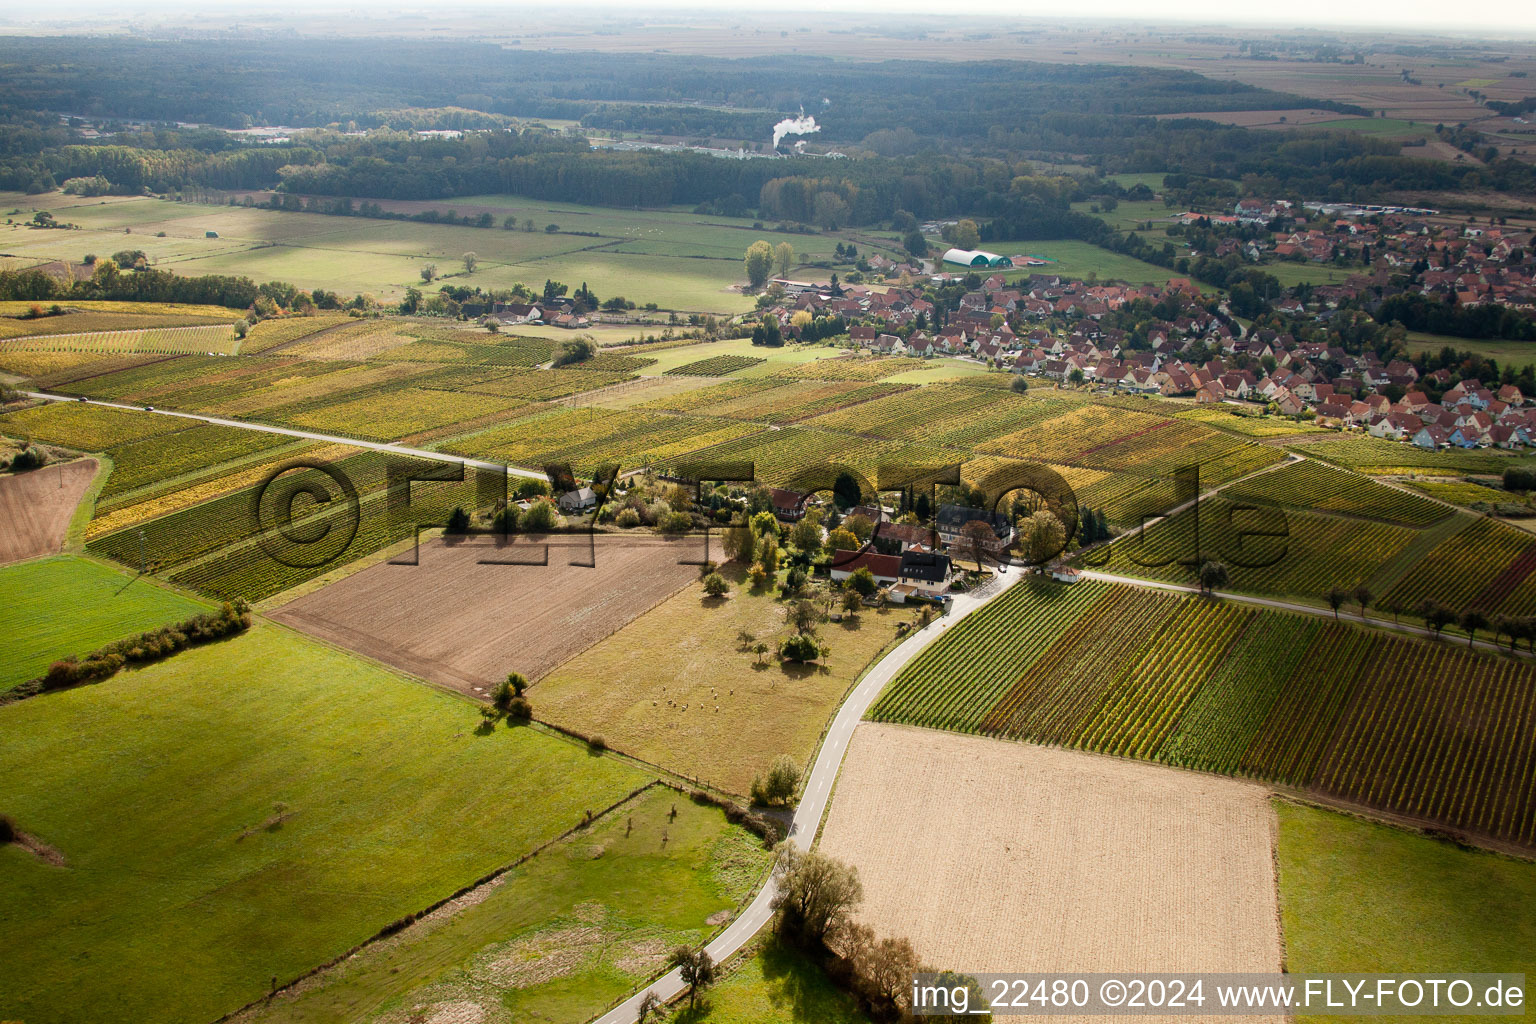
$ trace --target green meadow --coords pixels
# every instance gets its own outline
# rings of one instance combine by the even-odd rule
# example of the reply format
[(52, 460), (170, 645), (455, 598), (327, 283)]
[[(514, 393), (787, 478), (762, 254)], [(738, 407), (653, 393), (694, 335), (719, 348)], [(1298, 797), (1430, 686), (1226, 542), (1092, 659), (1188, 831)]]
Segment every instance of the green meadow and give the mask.
[[(789, 234), (754, 228), (751, 220), (699, 215), (683, 210), (622, 210), (526, 200), (504, 196), (473, 196), (414, 204), (390, 204), (473, 216), (491, 212), (495, 228), (331, 216), (139, 197), (82, 198), (55, 193), (35, 196), (0, 192), (0, 204), (11, 223), (0, 226), (0, 239), (14, 266), (43, 261), (79, 262), (87, 252), (102, 257), (126, 248), (143, 249), (153, 265), (182, 274), (236, 274), (347, 293), (368, 292), (386, 301), (400, 298), (407, 287), (421, 287), (420, 269), (431, 262), (450, 283), (494, 289), (558, 279), (573, 288), (585, 282), (602, 298), (618, 294), (635, 301), (683, 311), (734, 313), (752, 309), (752, 300), (730, 287), (744, 282), (742, 256), (752, 241), (789, 242), (799, 259), (823, 260), (856, 234)], [(43, 230), (24, 226), (35, 210), (47, 210), (81, 230)], [(479, 262), (472, 274), (463, 271), (463, 253), (476, 252)], [(508, 216), (518, 219), (517, 231), (500, 227)], [(860, 251), (868, 251), (870, 235), (859, 235)], [(520, 228), (527, 219), (535, 223), (532, 233)]]
[(584, 1021), (625, 997), (663, 966), (666, 954), (680, 943), (699, 944), (719, 930), (755, 888), (772, 858), (755, 836), (727, 823), (719, 808), (694, 803), (675, 791), (657, 786), (583, 831), (542, 852), (452, 909), (346, 961), (292, 997), (281, 997), (253, 1016), (253, 1024), (348, 1024), (382, 1015), (433, 1013), (445, 1006), (475, 1004), (487, 1020), (550, 1023)]
[(1498, 361), (1501, 367), (1507, 364), (1517, 367), (1536, 364), (1536, 343), (1525, 341), (1511, 341), (1492, 339), (1472, 339), (1414, 331), (1409, 331), (1407, 337), (1407, 344), (1411, 353), (1431, 352), (1437, 353), (1446, 345), (1460, 351), (1468, 351)]
[(1099, 281), (1121, 280), (1134, 285), (1147, 284), (1162, 284), (1181, 275), (1175, 270), (1167, 269), (1078, 240), (1037, 240), (1033, 241), (1001, 241), (987, 243), (986, 250), (1005, 256), (1032, 255), (1052, 261), (1049, 265), (1037, 267), (1032, 266), (1008, 272), (1010, 278), (1031, 274), (1052, 274), (1075, 279), (1085, 279), (1094, 274)]
[(0, 693), (43, 674), (52, 662), (66, 657), (83, 655), (106, 644), (208, 611), (212, 606), (155, 581), (93, 560), (70, 556), (58, 556), (0, 567), (0, 636), (4, 636), (9, 651), (0, 669)]
[[(1275, 801), (1279, 822), (1277, 860), (1288, 973), (1382, 973), (1487, 972), (1536, 974), (1536, 863), (1470, 850), (1404, 830), (1285, 801)], [(1374, 1019), (1407, 1022), (1426, 1018), (1382, 1016)]]
[(247, 635), (195, 649), (102, 683), (0, 706), (0, 795), (19, 828), (56, 850), (61, 867), (14, 845), (0, 848), (0, 919), (5, 919), (6, 955), (0, 959), (0, 1018), (37, 1022), (206, 1022), (267, 993), (273, 980), (288, 981), (493, 870), (514, 862), (644, 784), (647, 776), (627, 764), (531, 728), (481, 730), (474, 705), (260, 620)]
[(819, 968), (799, 952), (768, 937), (759, 943), (755, 953), (730, 970), (727, 976), (700, 996), (691, 1010), (684, 1001), (673, 1019), (678, 1024), (868, 1024), (869, 1018), (859, 1011), (852, 997), (836, 988)]

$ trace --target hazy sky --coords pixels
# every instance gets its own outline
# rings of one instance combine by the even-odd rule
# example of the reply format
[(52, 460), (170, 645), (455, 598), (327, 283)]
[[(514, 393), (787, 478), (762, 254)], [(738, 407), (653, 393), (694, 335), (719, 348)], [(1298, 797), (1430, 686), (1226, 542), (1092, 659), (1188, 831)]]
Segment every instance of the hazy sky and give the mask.
[[(429, 6), (434, 15), (448, 16), (481, 11), (488, 19), (548, 31), (567, 25), (582, 28), (581, 10), (598, 8), (629, 19), (664, 10), (730, 16), (737, 12), (756, 21), (771, 21), (799, 12), (864, 14), (881, 18), (941, 19), (957, 16), (1015, 19), (1089, 18), (1120, 23), (1190, 22), (1271, 26), (1290, 29), (1358, 26), (1380, 31), (1465, 33), (1493, 39), (1536, 36), (1536, 0), (1483, 0), (1474, 4), (1449, 0), (1288, 0), (1282, 3), (1244, 3), (1231, 0), (1101, 0), (1079, 6), (1030, 0), (776, 0), (771, 7), (739, 0), (580, 0), (561, 6), (504, 0), (446, 0)], [(229, 0), (81, 0), (56, 10), (40, 7), (27, 9), (40, 23), (75, 22), (98, 16), (110, 24), (139, 19), (148, 24), (192, 24), (202, 28), (216, 21), (343, 14), (362, 19), (406, 13), (422, 14), (423, 7), (394, 0), (365, 4), (350, 0), (269, 0), (256, 15), (248, 5)], [(0, 22), (14, 30), (32, 19), (15, 10), (0, 15)]]
[[(1142, 0), (1100, 0), (1078, 7), (1024, 0), (947, 0), (939, 5), (930, 0), (784, 0), (774, 5), (775, 10), (841, 11), (886, 14), (899, 12), (930, 15), (963, 14), (1032, 18), (1057, 18), (1068, 16), (1121, 19), (1138, 22), (1171, 20), (1260, 24), (1304, 28), (1324, 23), (1368, 26), (1377, 29), (1433, 27), (1496, 36), (1508, 31), (1536, 34), (1536, 3), (1531, 0), (1483, 0), (1477, 3), (1449, 2), (1442, 0), (1289, 0), (1283, 3), (1235, 3), (1230, 0), (1166, 0), (1150, 4)], [(723, 9), (740, 6), (762, 13), (758, 5), (713, 4), (697, 0), (659, 0), (642, 6)], [(615, 2), (612, 6), (633, 10), (636, 5)]]

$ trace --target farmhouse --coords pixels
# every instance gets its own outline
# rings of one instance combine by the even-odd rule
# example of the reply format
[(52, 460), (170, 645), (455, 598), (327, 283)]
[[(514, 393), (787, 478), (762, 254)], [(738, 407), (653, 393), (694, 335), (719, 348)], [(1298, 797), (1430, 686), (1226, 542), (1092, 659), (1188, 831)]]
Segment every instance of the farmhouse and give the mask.
[(1013, 268), (1013, 262), (1010, 258), (979, 250), (966, 250), (950, 248), (944, 254), (941, 260), (945, 263), (969, 267), (984, 267)]
[(868, 568), (880, 586), (889, 587), (901, 582), (904, 556), (884, 555), (868, 550), (857, 553), (839, 549), (834, 554), (831, 564), (830, 578), (839, 581), (848, 579), (853, 573), (862, 568)]
[(585, 512), (597, 507), (597, 496), (591, 487), (584, 487), (562, 493), (558, 500), (558, 505), (561, 512), (567, 514)]
[(899, 600), (909, 596), (936, 597), (948, 587), (951, 570), (951, 562), (948, 556), (936, 553), (909, 550), (900, 557), (899, 581), (892, 593), (900, 595)]
[(791, 523), (797, 522), (804, 517), (806, 510), (806, 496), (796, 491), (777, 488), (769, 488), (769, 494), (775, 516), (783, 521)]
[(940, 506), (936, 521), (941, 541), (944, 546), (951, 547), (960, 540), (964, 528), (969, 522), (980, 521), (991, 527), (993, 540), (985, 544), (985, 550), (995, 556), (1014, 541), (1014, 529), (1008, 517), (1000, 512), (964, 506), (946, 504)]

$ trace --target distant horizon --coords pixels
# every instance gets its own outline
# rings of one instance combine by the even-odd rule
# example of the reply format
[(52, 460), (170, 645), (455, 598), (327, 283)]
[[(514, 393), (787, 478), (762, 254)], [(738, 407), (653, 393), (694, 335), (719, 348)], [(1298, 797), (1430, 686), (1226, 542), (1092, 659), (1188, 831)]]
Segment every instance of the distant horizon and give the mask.
[[(1297, 0), (1284, 8), (1283, 16), (1270, 7), (1238, 11), (1218, 0), (1176, 0), (1150, 16), (1146, 6), (1126, 0), (1107, 0), (1096, 5), (1093, 14), (1068, 15), (1024, 10), (1006, 0), (958, 0), (940, 14), (925, 0), (789, 0), (775, 8), (774, 15), (789, 12), (830, 16), (899, 16), (937, 21), (974, 18), (1005, 19), (1011, 23), (1114, 23), (1119, 26), (1226, 27), (1302, 33), (1312, 30), (1373, 32), (1386, 36), (1431, 34), (1497, 40), (1520, 34), (1536, 40), (1536, 5), (1504, 0), (1463, 8), (1422, 0), (1367, 0), (1347, 7), (1321, 0)], [(170, 28), (179, 17), (194, 13), (206, 18), (228, 18), (231, 27), (251, 28), (272, 17), (299, 16), (310, 19), (340, 16), (381, 21), (422, 13), (418, 7), (373, 7), (362, 11), (352, 4), (275, 3), (256, 16), (246, 6), (219, 3), (157, 4), (84, 0), (55, 17), (0, 19), (0, 34), (80, 32), (84, 22), (100, 22), (98, 34), (117, 34), (130, 22)], [(718, 17), (768, 20), (768, 13), (759, 9), (720, 5), (701, 0), (650, 0), (643, 6), (588, 0), (567, 9), (605, 11), (627, 20), (674, 12), (711, 20)], [(469, 0), (434, 10), (434, 16), (450, 19), (459, 14), (502, 15), (508, 24), (487, 26), (497, 32), (517, 32), (522, 15), (540, 8), (481, 0)], [(176, 27), (220, 32), (224, 26), (205, 24)], [(572, 28), (577, 35), (591, 26)], [(541, 25), (540, 34), (551, 34), (549, 28)]]

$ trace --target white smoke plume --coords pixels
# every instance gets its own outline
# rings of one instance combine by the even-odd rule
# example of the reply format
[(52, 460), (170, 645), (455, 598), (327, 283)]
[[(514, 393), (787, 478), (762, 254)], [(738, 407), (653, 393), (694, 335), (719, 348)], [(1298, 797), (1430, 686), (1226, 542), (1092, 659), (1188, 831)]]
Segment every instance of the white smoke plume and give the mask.
[(816, 124), (814, 117), (804, 115), (803, 110), (800, 117), (783, 119), (775, 125), (773, 136), (773, 146), (776, 150), (784, 136), (791, 134), (801, 135), (819, 132), (821, 127)]

